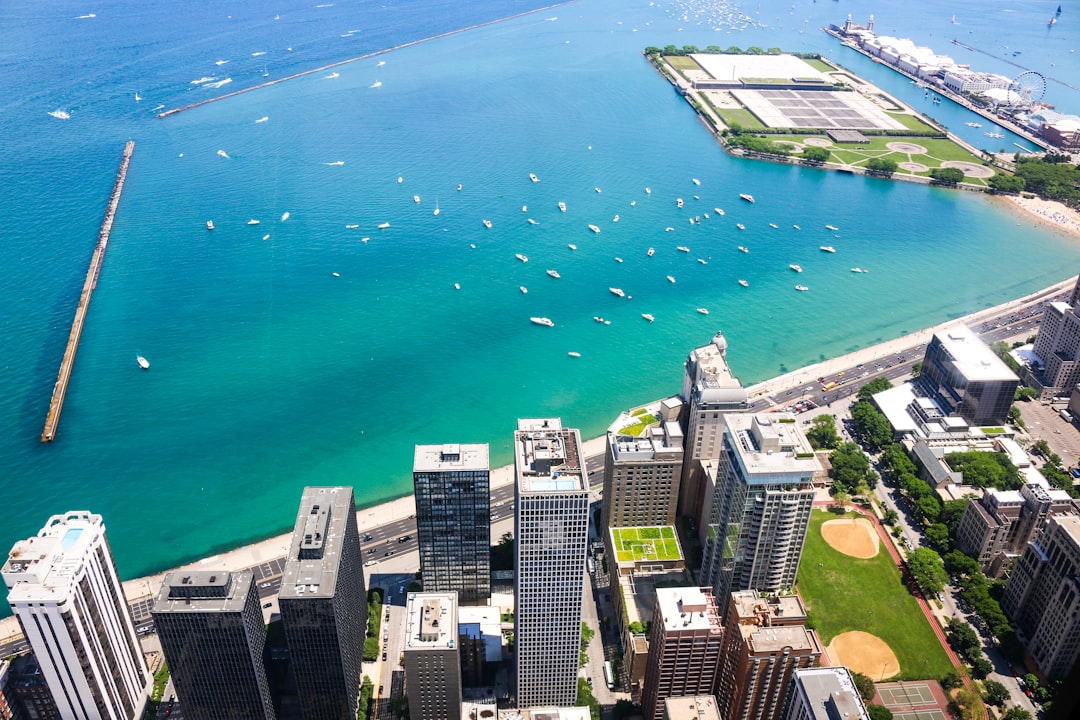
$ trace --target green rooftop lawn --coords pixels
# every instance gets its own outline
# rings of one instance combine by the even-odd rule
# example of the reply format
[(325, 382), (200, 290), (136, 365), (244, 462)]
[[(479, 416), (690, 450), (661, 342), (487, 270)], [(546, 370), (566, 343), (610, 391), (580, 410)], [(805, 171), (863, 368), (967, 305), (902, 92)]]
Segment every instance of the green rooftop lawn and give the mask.
[(909, 113), (903, 112), (895, 112), (885, 111), (890, 118), (900, 123), (910, 130), (923, 131), (936, 130), (918, 117)]
[(701, 68), (692, 58), (684, 56), (664, 56), (664, 60), (672, 67), (678, 70), (701, 70)]
[(953, 668), (927, 620), (902, 580), (899, 570), (884, 547), (873, 559), (858, 559), (843, 554), (829, 546), (821, 535), (821, 525), (827, 520), (838, 518), (837, 514), (815, 510), (811, 519), (800, 565), (797, 586), (807, 605), (812, 622), (825, 645), (841, 633), (858, 630), (876, 635), (890, 646), (899, 660), (901, 675), (897, 679), (909, 680), (939, 678)]
[(799, 58), (804, 62), (820, 72), (827, 73), (834, 72), (835, 68), (831, 66), (827, 63), (819, 59), (811, 58)]
[(643, 528), (613, 528), (611, 532), (615, 549), (619, 562), (633, 562), (647, 560), (674, 561), (682, 558), (673, 527), (645, 527)]
[(757, 130), (765, 127), (758, 118), (749, 111), (744, 109), (718, 108), (714, 107), (714, 109), (728, 127), (735, 125), (739, 125), (746, 130)]

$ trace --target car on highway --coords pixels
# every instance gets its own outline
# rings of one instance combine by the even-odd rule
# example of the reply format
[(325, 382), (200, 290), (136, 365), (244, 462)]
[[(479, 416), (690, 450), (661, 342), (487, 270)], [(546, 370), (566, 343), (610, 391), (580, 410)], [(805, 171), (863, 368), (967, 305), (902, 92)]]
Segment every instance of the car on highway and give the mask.
[(368, 541), (372, 540), (372, 535), (369, 533), (365, 533), (361, 536), (363, 541)]
[(383, 652), (381, 656), (382, 661), (386, 661), (387, 659), (387, 653), (385, 652)]
[(398, 543), (404, 543), (412, 539), (412, 535), (404, 535), (402, 536), (401, 536), (397, 539)]
[(384, 552), (383, 556), (386, 557), (393, 555), (393, 550), (388, 550)]
[(370, 548), (367, 550), (367, 554), (373, 554), (376, 552), (376, 548)]
[(272, 602), (268, 602), (263, 604), (263, 608), (268, 608), (272, 607)]

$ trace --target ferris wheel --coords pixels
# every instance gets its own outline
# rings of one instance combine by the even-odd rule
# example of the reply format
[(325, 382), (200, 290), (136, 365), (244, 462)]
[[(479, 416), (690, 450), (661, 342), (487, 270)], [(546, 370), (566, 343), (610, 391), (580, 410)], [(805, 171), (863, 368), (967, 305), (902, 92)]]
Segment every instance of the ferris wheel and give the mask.
[(1041, 102), (1046, 90), (1047, 82), (1045, 77), (1037, 71), (1025, 71), (1015, 77), (1007, 90), (1006, 101), (1010, 107), (1030, 107)]

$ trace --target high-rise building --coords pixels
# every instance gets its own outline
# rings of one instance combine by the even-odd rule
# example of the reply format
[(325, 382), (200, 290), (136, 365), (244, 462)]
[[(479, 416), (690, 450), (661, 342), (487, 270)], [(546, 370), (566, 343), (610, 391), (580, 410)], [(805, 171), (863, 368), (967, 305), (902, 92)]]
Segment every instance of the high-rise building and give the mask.
[(350, 720), (355, 718), (361, 675), (362, 652), (367, 628), (367, 605), (360, 543), (352, 487), (306, 487), (303, 492), (278, 595), (279, 607), (303, 720)]
[(981, 499), (969, 499), (956, 532), (957, 548), (978, 560), (984, 573), (994, 576), (1004, 574), (1026, 546), (1043, 527), (1048, 516), (1058, 514), (1078, 514), (1077, 502), (1064, 491), (1037, 483), (1028, 483), (1016, 491), (1004, 491), (987, 488)]
[(141, 718), (148, 698), (151, 677), (141, 651), (131, 615), (106, 538), (102, 517), (83, 510), (52, 516), (37, 536), (15, 543), (1, 574), (9, 592), (7, 599), (29, 643), (62, 719), (113, 720)]
[(705, 499), (701, 460), (720, 457), (723, 431), (722, 414), (746, 410), (748, 406), (747, 392), (732, 373), (726, 361), (727, 342), (720, 331), (716, 333), (710, 344), (691, 351), (685, 363), (684, 376), (681, 397), (685, 406), (685, 456), (679, 492), (678, 514), (700, 522)]
[(1042, 319), (1032, 351), (1038, 359), (1032, 368), (1033, 385), (1047, 395), (1057, 395), (1070, 393), (1080, 380), (1080, 295), (1080, 277), (1066, 302), (1055, 301), (1044, 306)]
[(1002, 607), (1017, 628), (1019, 637), (1038, 667), (1041, 674), (1052, 681), (1067, 676), (1080, 655), (1080, 589), (1076, 580), (1080, 575), (1080, 517), (1073, 515), (1056, 515), (1050, 517), (1041, 533), (1029, 543), (1020, 559), (1015, 563), (1006, 586)]
[(573, 706), (576, 701), (588, 532), (589, 490), (578, 429), (564, 429), (559, 418), (519, 419), (515, 439), (516, 510), (515, 523), (516, 550), (515, 621), (517, 705), (521, 708), (548, 706)]
[(614, 428), (608, 430), (604, 472), (604, 502), (602, 508), (602, 523), (605, 528), (674, 525), (683, 460), (683, 436), (681, 428), (675, 419), (660, 422), (641, 437), (625, 434)]
[(9, 704), (16, 709), (15, 720), (61, 720), (61, 716), (40, 668), (32, 654), (28, 653), (11, 658), (8, 674), (7, 695)]
[(709, 467), (716, 477), (707, 483), (707, 531), (699, 582), (713, 587), (716, 597), (726, 598), (731, 591), (753, 589), (774, 591), (792, 587), (795, 581), (815, 495), (813, 480), (823, 471), (813, 449), (792, 416), (784, 413), (723, 414), (722, 457)]
[(796, 595), (782, 595), (762, 598), (756, 590), (730, 593), (727, 613), (722, 665), (717, 693), (721, 701), (721, 715), (727, 720), (780, 720), (794, 671), (817, 666), (823, 653), (820, 641), (814, 632), (805, 627), (806, 615), (804, 606)]
[(185, 718), (192, 720), (274, 720), (275, 715), (264, 665), (266, 632), (252, 571), (174, 571), (166, 575), (152, 610), (158, 636)]
[(457, 598), (455, 592), (441, 593), (424, 593), (408, 594), (406, 612), (406, 637), (403, 651), (406, 689), (410, 716), (427, 720), (460, 720), (463, 695), (460, 664)]
[(425, 592), (456, 592), (461, 604), (483, 601), (490, 597), (490, 509), (489, 448), (487, 444), (446, 444), (442, 445), (416, 445), (413, 468), (414, 494), (421, 575)]
[(869, 716), (848, 669), (842, 666), (801, 669), (795, 671), (783, 715), (783, 720), (869, 720)]
[(664, 700), (670, 697), (711, 694), (714, 690), (720, 668), (723, 631), (718, 608), (709, 587), (656, 588), (656, 608), (653, 615), (646, 672), (642, 695), (642, 710), (645, 720), (662, 720), (664, 713)]
[(9, 686), (11, 681), (10, 662), (7, 658), (0, 658), (0, 720), (23, 720), (25, 714), (21, 705), (14, 692), (13, 684)]
[(932, 399), (947, 414), (962, 417), (970, 424), (980, 426), (1005, 424), (1020, 380), (991, 349), (966, 326), (958, 326), (935, 332), (926, 349), (919, 377), (915, 382), (921, 392)]

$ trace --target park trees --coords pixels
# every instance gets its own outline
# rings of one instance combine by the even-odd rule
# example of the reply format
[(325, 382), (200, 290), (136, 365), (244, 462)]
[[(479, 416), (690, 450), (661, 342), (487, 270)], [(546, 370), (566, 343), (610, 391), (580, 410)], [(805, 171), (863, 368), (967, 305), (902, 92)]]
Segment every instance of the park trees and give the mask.
[(964, 177), (963, 171), (956, 168), (935, 168), (930, 171), (930, 175), (932, 180), (932, 184), (949, 185), (955, 185), (963, 181)]
[(908, 568), (914, 581), (925, 596), (931, 596), (941, 592), (948, 580), (942, 559), (936, 552), (927, 548), (917, 548), (910, 553), (907, 560)]
[(1008, 689), (1001, 683), (997, 681), (988, 679), (983, 682), (984, 698), (988, 704), (999, 707), (1003, 706), (1009, 697)]
[(822, 414), (813, 418), (811, 426), (806, 432), (807, 438), (815, 449), (832, 449), (840, 446), (840, 437), (836, 428), (836, 416), (829, 414)]
[(829, 160), (830, 152), (826, 149), (821, 147), (809, 146), (804, 149), (802, 154), (804, 159), (814, 163), (823, 163)]
[(1000, 490), (1016, 490), (1021, 486), (1022, 481), (1018, 470), (1003, 452), (968, 451), (947, 454), (944, 459), (953, 470), (963, 472), (964, 484), (984, 488), (994, 488)]
[(856, 443), (849, 442), (841, 445), (830, 454), (830, 462), (834, 479), (834, 487), (839, 490), (851, 494), (860, 493), (869, 488), (869, 479), (872, 472), (869, 462), (865, 454)]
[(865, 163), (867, 173), (873, 175), (888, 177), (895, 173), (898, 168), (898, 164), (893, 160), (889, 158), (872, 158)]
[(992, 190), (999, 193), (1019, 193), (1025, 190), (1026, 182), (1022, 177), (998, 173), (987, 179), (987, 183)]
[(878, 377), (864, 384), (859, 390), (857, 396), (859, 400), (864, 400), (868, 401), (873, 395), (893, 387), (891, 381), (885, 377)]
[(864, 400), (859, 400), (851, 410), (851, 414), (857, 433), (875, 450), (880, 449), (891, 443), (893, 437), (892, 428), (885, 416), (874, 408), (870, 403)]

